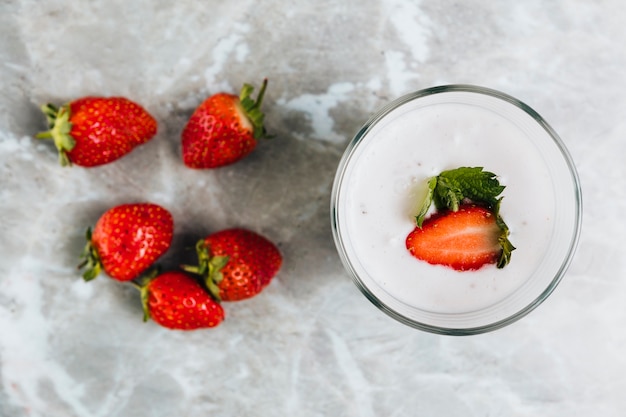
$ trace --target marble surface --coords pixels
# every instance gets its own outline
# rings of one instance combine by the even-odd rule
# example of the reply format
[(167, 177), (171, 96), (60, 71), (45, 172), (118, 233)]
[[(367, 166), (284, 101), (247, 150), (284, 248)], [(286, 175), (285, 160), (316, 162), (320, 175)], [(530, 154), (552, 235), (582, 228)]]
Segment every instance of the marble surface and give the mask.
[[(626, 272), (622, 244), (626, 229), (622, 216), (626, 207), (626, 77), (626, 6), (619, 0), (481, 1), (351, 0), (335, 2), (232, 1), (63, 1), (7, 0), (0, 5), (0, 417), (8, 416), (319, 416), (623, 416), (626, 409)], [(578, 167), (584, 195), (583, 231), (576, 257), (556, 293), (526, 318), (502, 330), (479, 336), (454, 338), (427, 334), (396, 323), (374, 307), (358, 291), (339, 262), (329, 227), (329, 193), (336, 165), (348, 141), (372, 112), (392, 99), (418, 89), (446, 83), (471, 83), (502, 90), (533, 106), (560, 133)], [(202, 234), (234, 225), (259, 231), (278, 243), (285, 257), (284, 267), (270, 286), (257, 299), (226, 305), (227, 321), (212, 331), (172, 332), (142, 321), (137, 291), (103, 277), (86, 285), (75, 269), (85, 230), (111, 205), (147, 199), (169, 208), (177, 221), (174, 246), (161, 263), (170, 268), (189, 255), (186, 249)], [(63, 102), (87, 94), (124, 95), (143, 104), (159, 121), (158, 137), (112, 165), (94, 169), (60, 169), (53, 148), (32, 138), (45, 125), (37, 107), (45, 101)], [(265, 142), (244, 162), (214, 171), (189, 171), (180, 161), (179, 138), (182, 127), (196, 105), (209, 94), (222, 90), (237, 91), (243, 82), (260, 83), (263, 77), (271, 79), (265, 103), (267, 128), (276, 138)]]

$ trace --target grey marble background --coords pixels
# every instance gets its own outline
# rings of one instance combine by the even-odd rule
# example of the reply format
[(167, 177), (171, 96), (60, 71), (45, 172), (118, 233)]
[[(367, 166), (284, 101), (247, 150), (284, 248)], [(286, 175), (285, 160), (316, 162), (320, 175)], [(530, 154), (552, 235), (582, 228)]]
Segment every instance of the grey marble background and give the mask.
[[(4, 0), (0, 10), (0, 417), (75, 416), (87, 417), (178, 416), (623, 416), (626, 409), (626, 266), (624, 262), (626, 191), (626, 77), (626, 6), (621, 0), (443, 1), (387, 0), (294, 2), (274, 1), (66, 1)], [(359, 293), (338, 261), (329, 226), (329, 195), (335, 167), (347, 142), (376, 108), (407, 92), (444, 83), (471, 83), (502, 90), (533, 106), (560, 134), (578, 166), (586, 203), (579, 251), (565, 279), (549, 300), (523, 320), (507, 328), (481, 336), (458, 338), (429, 335), (396, 323), (375, 308)], [(241, 226), (259, 231), (278, 243), (285, 257), (284, 268), (266, 291), (253, 300), (226, 305), (227, 321), (217, 329), (187, 333), (167, 331), (153, 323), (143, 324), (136, 290), (103, 277), (85, 285), (74, 268), (85, 230), (104, 210), (118, 203), (147, 200), (166, 206), (177, 220), (174, 246), (161, 263), (172, 268), (189, 255), (185, 248), (201, 236), (226, 227)], [(45, 125), (37, 107), (46, 100), (60, 103), (87, 94), (124, 95), (143, 104), (159, 121), (158, 137), (117, 162), (97, 169), (60, 169), (52, 147), (32, 138)], [(260, 83), (264, 76), (271, 80), (265, 102), (267, 128), (276, 138), (262, 143), (247, 160), (215, 171), (193, 171), (182, 166), (178, 137), (188, 116), (207, 95), (222, 90), (237, 91), (243, 82)]]

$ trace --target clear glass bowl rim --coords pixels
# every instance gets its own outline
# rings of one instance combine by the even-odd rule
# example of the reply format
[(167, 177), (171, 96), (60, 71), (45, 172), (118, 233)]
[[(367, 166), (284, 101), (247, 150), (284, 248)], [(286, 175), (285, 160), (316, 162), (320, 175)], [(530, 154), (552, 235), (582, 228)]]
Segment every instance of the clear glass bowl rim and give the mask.
[[(400, 322), (414, 328), (436, 334), (458, 336), (474, 335), (493, 331), (509, 325), (525, 316), (535, 309), (552, 294), (562, 279), (570, 265), (575, 253), (581, 233), (582, 219), (582, 192), (578, 173), (572, 158), (564, 143), (554, 129), (534, 110), (526, 104), (510, 95), (490, 88), (467, 84), (449, 84), (422, 89), (402, 96), (385, 105), (370, 117), (348, 144), (338, 165), (331, 192), (330, 213), (333, 238), (342, 263), (356, 285), (369, 301), (386, 314)], [(560, 151), (569, 169), (574, 188), (576, 204), (575, 211), (575, 225), (567, 254), (556, 274), (544, 291), (525, 307), (516, 313), (505, 318), (486, 325), (468, 328), (455, 328), (441, 327), (417, 321), (404, 316), (389, 307), (367, 288), (351, 265), (345, 250), (338, 226), (338, 211), (337, 206), (338, 198), (346, 168), (352, 153), (373, 126), (393, 110), (411, 101), (427, 96), (449, 92), (463, 92), (487, 95), (510, 103), (519, 108), (535, 120), (548, 134)]]

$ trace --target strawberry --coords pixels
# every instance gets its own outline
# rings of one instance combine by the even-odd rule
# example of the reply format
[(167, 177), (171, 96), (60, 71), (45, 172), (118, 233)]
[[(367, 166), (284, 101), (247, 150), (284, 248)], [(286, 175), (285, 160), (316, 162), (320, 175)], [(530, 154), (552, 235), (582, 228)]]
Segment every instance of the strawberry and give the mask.
[(182, 266), (186, 271), (198, 274), (202, 276), (208, 289), (217, 300), (236, 301), (251, 298), (263, 290), (277, 273), (282, 263), (282, 257), (276, 246), (266, 238), (254, 232), (236, 228), (221, 231), (210, 235), (206, 238), (199, 241), (196, 246), (199, 262), (199, 266)]
[(224, 320), (225, 314), (222, 306), (218, 303), (204, 290), (200, 284), (187, 274), (177, 271), (173, 271), (160, 274), (153, 278), (143, 279), (141, 283), (133, 283), (140, 289), (145, 321), (151, 318), (160, 325), (170, 329), (189, 330), (214, 327), (218, 325)]
[(460, 271), (478, 269), (487, 264), (497, 263), (502, 251), (499, 241), (501, 230), (496, 221), (496, 216), (487, 208), (471, 204), (469, 205), (461, 205), (457, 211), (449, 210), (437, 213), (425, 219), (421, 227), (416, 227), (408, 236), (406, 240), (406, 246), (412, 255), (419, 259), (432, 264), (446, 265)]
[[(506, 187), (500, 184), (496, 174), (485, 170), (481, 167), (460, 167), (455, 169), (443, 171), (438, 175), (428, 179), (426, 195), (415, 218), (417, 227), (410, 233), (406, 240), (406, 247), (416, 257), (429, 263), (446, 265), (458, 270), (472, 270), (477, 269), (488, 263), (496, 263), (498, 268), (503, 268), (510, 262), (512, 252), (516, 249), (509, 240), (509, 229), (500, 214), (500, 206), (503, 198), (501, 194)], [(433, 203), (438, 211), (426, 219)]]
[(98, 220), (92, 232), (88, 228), (87, 235), (87, 243), (82, 255), (83, 261), (79, 267), (86, 269), (82, 277), (87, 281), (93, 279), (103, 270), (112, 278), (121, 281), (128, 281), (135, 278), (149, 267), (163, 254), (169, 249), (173, 235), (173, 219), (170, 213), (162, 207), (152, 203), (140, 203), (138, 204), (126, 204), (114, 207), (105, 212)]
[(138, 104), (122, 97), (85, 97), (73, 101), (58, 108), (54, 105), (48, 103), (41, 108), (47, 118), (49, 131), (39, 133), (36, 137), (42, 139), (52, 139), (58, 149), (60, 163), (64, 166), (74, 164), (86, 167), (91, 167), (109, 163), (125, 155), (138, 146), (150, 140), (157, 132), (157, 122), (147, 111)]
[(264, 115), (260, 109), (267, 84), (267, 79), (265, 79), (255, 101), (250, 96), (254, 89), (251, 85), (245, 83), (238, 96), (226, 93), (218, 93), (206, 99), (194, 112), (187, 123), (182, 133), (182, 157), (185, 165), (194, 169), (215, 168), (235, 163), (246, 156), (256, 148), (258, 138), (267, 136), (263, 124)]

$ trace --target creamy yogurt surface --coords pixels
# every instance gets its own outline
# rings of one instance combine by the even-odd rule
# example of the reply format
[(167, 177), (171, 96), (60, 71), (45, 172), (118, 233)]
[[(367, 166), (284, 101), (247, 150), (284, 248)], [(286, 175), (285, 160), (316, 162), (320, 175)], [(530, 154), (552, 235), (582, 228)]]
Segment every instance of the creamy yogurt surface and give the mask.
[[(394, 109), (371, 127), (353, 150), (345, 168), (344, 176), (337, 197), (338, 229), (350, 262), (363, 283), (372, 293), (424, 311), (436, 313), (466, 313), (488, 308), (500, 302), (520, 288), (537, 269), (548, 252), (554, 229), (555, 194), (549, 166), (542, 150), (527, 136), (535, 134), (532, 119), (512, 104), (500, 102), (493, 106), (475, 103), (459, 92), (460, 101), (453, 93), (449, 99), (442, 99), (446, 94), (410, 101)], [(500, 213), (510, 229), (510, 240), (516, 247), (509, 265), (501, 270), (490, 264), (476, 271), (456, 271), (448, 267), (428, 264), (411, 256), (405, 245), (406, 236), (416, 227), (414, 217), (426, 192), (427, 179), (443, 171), (463, 166), (481, 167), (496, 174), (505, 187)], [(482, 97), (481, 100), (500, 101), (496, 98)]]

